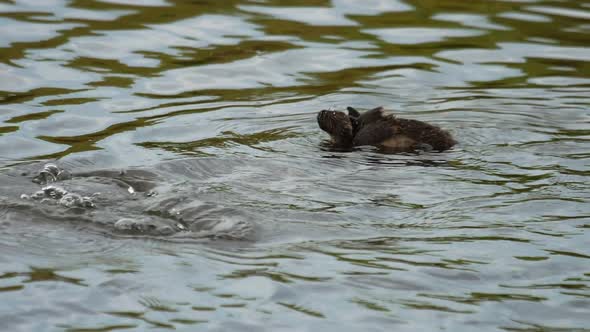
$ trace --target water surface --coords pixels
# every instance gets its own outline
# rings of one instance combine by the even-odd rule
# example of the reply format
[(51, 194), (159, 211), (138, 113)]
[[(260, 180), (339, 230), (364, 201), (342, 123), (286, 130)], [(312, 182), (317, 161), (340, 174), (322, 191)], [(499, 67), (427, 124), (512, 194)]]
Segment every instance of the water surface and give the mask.
[[(214, 330), (267, 331), (590, 331), (590, 47), (590, 4), (584, 1), (412, 1), (408, 0), (258, 1), (103, 0), (99, 1), (0, 1), (0, 331)], [(403, 117), (431, 122), (450, 130), (460, 143), (447, 153), (383, 154), (368, 147), (349, 153), (328, 150), (314, 117), (320, 109), (343, 109), (349, 105), (363, 110), (382, 105)], [(74, 177), (53, 183), (71, 192), (94, 197), (95, 208), (66, 207), (55, 202), (21, 199), (44, 186), (31, 181), (48, 162), (71, 172)], [(121, 218), (157, 225), (143, 232), (116, 227)]]

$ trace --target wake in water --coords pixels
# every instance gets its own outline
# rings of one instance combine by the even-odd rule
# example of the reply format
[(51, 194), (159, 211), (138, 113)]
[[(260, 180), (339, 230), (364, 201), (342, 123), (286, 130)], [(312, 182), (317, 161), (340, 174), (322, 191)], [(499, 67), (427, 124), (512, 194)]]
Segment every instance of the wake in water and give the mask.
[(125, 171), (105, 170), (85, 172), (71, 172), (51, 163), (37, 168), (31, 176), (28, 171), (22, 171), (16, 176), (10, 172), (0, 174), (5, 185), (0, 190), (0, 198), (5, 211), (2, 216), (7, 222), (29, 220), (34, 222), (61, 221), (70, 221), (77, 224), (99, 225), (115, 233), (137, 236), (165, 236), (243, 240), (253, 239), (254, 227), (244, 212), (200, 199), (198, 184), (192, 183), (172, 184), (166, 181), (170, 176), (140, 169), (134, 169)]

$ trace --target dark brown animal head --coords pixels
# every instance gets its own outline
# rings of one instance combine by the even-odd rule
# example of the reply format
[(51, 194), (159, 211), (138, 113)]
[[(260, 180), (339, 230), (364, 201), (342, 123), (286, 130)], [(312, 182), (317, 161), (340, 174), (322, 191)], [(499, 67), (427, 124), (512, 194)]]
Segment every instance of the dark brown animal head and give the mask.
[(317, 120), (320, 128), (330, 135), (335, 144), (343, 146), (351, 146), (354, 134), (351, 119), (346, 113), (327, 110), (323, 110), (318, 113)]

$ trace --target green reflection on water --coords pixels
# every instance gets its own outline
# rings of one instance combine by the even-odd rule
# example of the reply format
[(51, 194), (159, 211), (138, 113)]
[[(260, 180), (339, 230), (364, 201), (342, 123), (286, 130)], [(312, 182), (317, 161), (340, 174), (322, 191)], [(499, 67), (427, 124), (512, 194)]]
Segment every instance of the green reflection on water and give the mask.
[(0, 127), (0, 135), (7, 133), (13, 132), (18, 130), (20, 128), (17, 126), (3, 126), (5, 127)]
[(101, 327), (91, 328), (81, 328), (62, 326), (67, 329), (65, 330), (68, 332), (105, 332), (119, 330), (135, 328), (139, 327), (137, 325), (125, 324), (118, 324), (116, 325), (110, 325)]
[(9, 119), (4, 122), (9, 123), (19, 123), (29, 121), (40, 120), (45, 119), (49, 117), (54, 114), (61, 113), (64, 111), (62, 110), (53, 110), (51, 111), (41, 112), (28, 114), (20, 116), (16, 116)]
[(293, 310), (315, 318), (325, 318), (324, 314), (318, 311), (313, 310), (305, 307), (305, 306), (295, 304), (280, 302), (277, 303), (277, 304)]
[(290, 132), (286, 129), (264, 131), (249, 135), (242, 135), (231, 132), (224, 132), (221, 136), (190, 142), (177, 143), (173, 142), (148, 142), (137, 144), (146, 148), (157, 148), (181, 154), (196, 155), (207, 155), (207, 153), (199, 151), (199, 149), (209, 147), (222, 147), (228, 144), (234, 143), (238, 144), (245, 145), (266, 151), (272, 151), (272, 149), (258, 146), (260, 144), (299, 136), (297, 134)]

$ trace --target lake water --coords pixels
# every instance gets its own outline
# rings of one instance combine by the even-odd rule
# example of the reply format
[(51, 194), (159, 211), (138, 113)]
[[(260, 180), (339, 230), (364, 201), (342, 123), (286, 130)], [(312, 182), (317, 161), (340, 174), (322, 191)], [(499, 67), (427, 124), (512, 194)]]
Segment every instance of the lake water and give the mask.
[[(206, 330), (227, 331), (590, 331), (590, 1), (340, 0), (260, 1), (102, 0), (2, 0), (0, 12), (0, 331)], [(364, 110), (383, 105), (400, 116), (437, 124), (453, 133), (460, 144), (444, 153), (386, 154), (364, 147), (352, 152), (331, 151), (322, 143), (328, 136), (318, 128), (315, 117), (320, 109), (354, 107)], [(37, 179), (48, 162), (72, 175), (55, 182), (43, 200), (29, 198), (46, 184)], [(59, 204), (55, 187), (92, 200), (93, 207)]]

